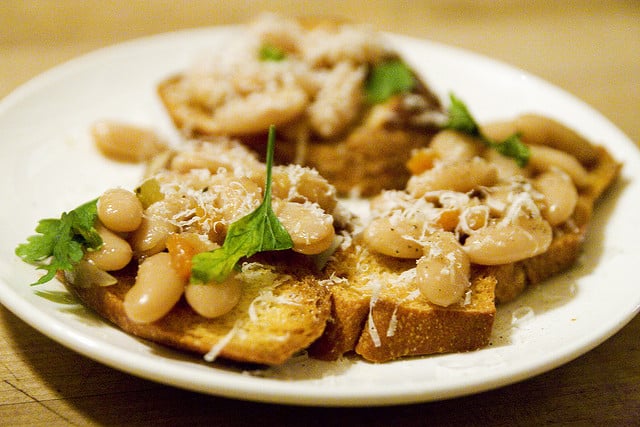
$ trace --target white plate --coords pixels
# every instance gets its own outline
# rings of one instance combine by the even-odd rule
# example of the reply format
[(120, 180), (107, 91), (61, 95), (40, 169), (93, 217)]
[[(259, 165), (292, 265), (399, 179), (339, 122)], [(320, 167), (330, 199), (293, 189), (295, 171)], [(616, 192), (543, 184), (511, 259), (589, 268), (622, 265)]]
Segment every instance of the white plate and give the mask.
[(140, 167), (111, 163), (96, 153), (86, 131), (94, 120), (106, 118), (120, 119), (155, 127), (170, 138), (176, 135), (155, 94), (156, 82), (183, 68), (204, 49), (213, 48), (239, 30), (234, 26), (160, 35), (97, 51), (49, 71), (15, 91), (0, 103), (0, 197), (4, 207), (0, 213), (0, 301), (19, 317), (43, 333), (75, 351), (110, 366), (141, 377), (205, 393), (268, 402), (334, 406), (375, 405), (429, 401), (479, 392), (529, 378), (572, 360), (604, 341), (628, 322), (640, 309), (640, 288), (632, 280), (640, 253), (640, 210), (638, 181), (631, 178), (640, 176), (640, 156), (634, 144), (602, 116), (572, 96), (531, 75), (477, 55), (421, 40), (391, 35), (392, 40), (444, 100), (452, 90), (467, 103), (479, 121), (511, 117), (520, 112), (536, 111), (558, 118), (609, 149), (625, 163), (621, 179), (600, 203), (581, 261), (573, 270), (530, 292), (516, 302), (499, 308), (491, 347), (475, 352), (410, 359), (377, 365), (357, 360), (329, 363), (299, 358), (277, 369), (248, 373), (220, 364), (213, 364), (130, 337), (85, 310), (82, 306), (57, 304), (34, 294), (36, 290), (62, 291), (60, 283), (51, 283), (38, 288), (28, 286), (39, 274), (14, 256), (14, 247), (32, 233), (39, 218), (57, 216), (113, 186), (135, 187), (141, 175)]

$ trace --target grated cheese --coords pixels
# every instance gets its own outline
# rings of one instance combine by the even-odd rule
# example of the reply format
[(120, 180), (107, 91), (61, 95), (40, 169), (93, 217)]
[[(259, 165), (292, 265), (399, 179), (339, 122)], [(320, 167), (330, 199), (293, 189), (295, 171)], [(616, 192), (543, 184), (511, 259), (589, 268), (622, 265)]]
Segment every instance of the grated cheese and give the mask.
[(212, 347), (210, 351), (203, 356), (204, 360), (208, 362), (214, 362), (226, 345), (231, 341), (241, 328), (241, 321), (237, 321), (229, 332), (219, 341)]
[(369, 284), (372, 291), (371, 298), (370, 296), (369, 311), (367, 325), (367, 329), (375, 347), (381, 347), (381, 342), (379, 334), (373, 318), (373, 311), (374, 307), (377, 302), (382, 286), (380, 282), (376, 280), (372, 280)]
[(349, 280), (345, 277), (337, 276), (335, 272), (336, 271), (333, 271), (330, 276), (329, 278), (322, 280), (318, 281), (318, 282), (321, 286), (328, 287), (339, 284), (348, 284)]
[[(406, 302), (414, 300), (420, 296), (421, 292), (418, 290), (414, 290), (406, 297), (397, 302), (397, 303), (392, 314), (386, 334), (387, 337), (394, 337), (397, 326), (397, 312), (400, 305)], [(414, 271), (415, 273), (415, 269), (411, 269)]]

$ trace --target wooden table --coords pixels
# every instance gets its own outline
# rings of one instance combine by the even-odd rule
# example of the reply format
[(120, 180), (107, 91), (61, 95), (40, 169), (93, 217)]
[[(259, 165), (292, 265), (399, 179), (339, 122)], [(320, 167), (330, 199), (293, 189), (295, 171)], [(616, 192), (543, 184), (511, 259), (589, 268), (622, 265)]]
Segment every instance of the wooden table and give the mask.
[[(102, 46), (145, 35), (189, 27), (242, 22), (264, 9), (297, 15), (331, 15), (369, 23), (379, 29), (422, 37), (477, 51), (530, 71), (572, 93), (598, 109), (635, 141), (640, 141), (640, 4), (636, 1), (599, 1), (535, 2), (472, 0), (420, 1), (342, 1), (294, 2), (247, 1), (227, 2), (197, 1), (186, 2), (154, 1), (109, 2), (60, 0), (56, 1), (5, 1), (0, 3), (0, 97), (35, 75), (68, 59)], [(412, 425), (441, 424), (538, 425), (544, 423), (640, 425), (640, 316), (633, 320), (610, 340), (578, 359), (552, 371), (515, 385), (468, 397), (424, 404), (391, 407), (334, 409), (291, 407), (239, 401), (198, 394), (142, 380), (106, 367), (69, 350), (40, 334), (4, 308), (0, 308), (0, 425), (121, 425), (143, 424), (164, 425), (187, 424), (229, 425), (276, 424)]]

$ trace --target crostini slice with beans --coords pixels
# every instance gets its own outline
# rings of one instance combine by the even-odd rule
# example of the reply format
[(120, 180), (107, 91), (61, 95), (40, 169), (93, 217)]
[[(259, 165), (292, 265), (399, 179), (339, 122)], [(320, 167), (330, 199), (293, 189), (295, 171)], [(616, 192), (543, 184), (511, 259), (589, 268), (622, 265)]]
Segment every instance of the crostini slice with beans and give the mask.
[[(318, 272), (331, 254), (339, 248), (348, 219), (338, 205), (335, 188), (313, 170), (295, 165), (273, 167), (272, 157), (275, 134), (273, 130), (269, 135), (269, 154), (265, 164), (238, 142), (223, 138), (212, 141), (186, 141), (180, 150), (162, 152), (150, 162), (147, 177), (134, 191), (118, 188), (109, 189), (98, 198), (62, 215), (60, 219), (41, 220), (37, 233), (16, 249), (18, 256), (49, 271), (37, 283), (49, 281), (56, 273), (86, 305), (127, 332), (173, 347), (202, 354), (209, 361), (218, 357), (259, 364), (280, 364), (307, 347), (322, 333), (330, 310), (329, 291), (319, 283)], [(118, 129), (112, 132), (102, 123), (102, 136), (121, 134), (123, 126), (130, 130), (128, 125), (114, 124)]]
[(370, 201), (372, 219), (347, 251), (337, 254), (326, 270), (333, 301), (332, 314), (322, 337), (311, 346), (310, 351), (315, 357), (331, 360), (353, 351), (370, 361), (383, 362), (406, 356), (473, 350), (489, 344), (496, 303), (512, 301), (528, 287), (571, 267), (579, 255), (597, 199), (613, 183), (621, 167), (604, 148), (591, 144), (575, 132), (554, 120), (538, 115), (525, 115), (514, 120), (484, 127), (489, 137), (504, 141), (512, 132), (527, 143), (527, 162), (519, 166), (514, 158), (506, 157), (481, 140), (485, 135), (471, 136), (464, 132), (448, 129), (436, 134), (429, 146), (414, 153), (407, 165), (413, 173), (404, 191), (384, 191)]

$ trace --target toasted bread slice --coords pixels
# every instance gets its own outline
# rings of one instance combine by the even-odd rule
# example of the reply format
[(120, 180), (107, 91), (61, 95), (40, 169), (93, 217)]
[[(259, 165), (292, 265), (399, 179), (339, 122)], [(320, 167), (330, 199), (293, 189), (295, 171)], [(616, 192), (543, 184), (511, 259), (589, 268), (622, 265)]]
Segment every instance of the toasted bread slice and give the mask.
[[(244, 35), (249, 40), (254, 40), (248, 53), (240, 59), (242, 65), (234, 64), (248, 76), (238, 77), (238, 72), (227, 73), (223, 66), (194, 67), (161, 82), (157, 88), (159, 96), (176, 127), (189, 137), (231, 136), (241, 140), (249, 147), (261, 147), (270, 124), (277, 125), (279, 141), (275, 159), (280, 164), (295, 163), (315, 168), (335, 186), (341, 195), (354, 194), (370, 197), (384, 189), (403, 188), (409, 176), (405, 164), (413, 149), (426, 145), (437, 129), (437, 121), (443, 117), (443, 111), (439, 100), (417, 73), (412, 71), (413, 87), (378, 103), (367, 102), (365, 94), (366, 77), (377, 64), (399, 59), (398, 54), (381, 41), (377, 33), (350, 24), (324, 21), (295, 21), (269, 16), (249, 27)], [(259, 46), (275, 46), (286, 55), (279, 65), (283, 70), (274, 75), (274, 65), (268, 61), (257, 61)], [(220, 88), (242, 86), (237, 80), (254, 82), (253, 93), (241, 88), (221, 96), (218, 92)], [(262, 89), (260, 81), (262, 75), (272, 75), (272, 86), (283, 85), (282, 90)], [(235, 115), (226, 115), (224, 99), (232, 99)], [(227, 52), (226, 61), (233, 57), (238, 52)], [(293, 81), (293, 85), (280, 80)], [(288, 69), (287, 63), (295, 64)]]
[(375, 362), (383, 362), (406, 356), (475, 350), (488, 344), (495, 314), (494, 293), (495, 279), (478, 270), (474, 273), (467, 299), (460, 304), (444, 307), (431, 304), (418, 292), (413, 280), (415, 269), (415, 261), (398, 259), (373, 253), (356, 241), (348, 250), (340, 253), (331, 261), (326, 270), (333, 285), (331, 289), (333, 307), (325, 333), (309, 349), (310, 355), (318, 359), (333, 360), (352, 350), (367, 360)]
[(289, 262), (282, 262), (283, 253), (278, 255), (281, 261), (274, 263), (274, 256), (264, 264), (253, 264), (246, 268), (253, 268), (257, 280), (250, 283), (245, 283), (241, 300), (234, 309), (222, 317), (210, 319), (200, 316), (182, 299), (165, 317), (152, 323), (136, 323), (127, 316), (124, 309), (124, 297), (135, 281), (136, 269), (130, 268), (113, 273), (119, 282), (114, 286), (82, 288), (69, 286), (72, 291), (89, 307), (124, 331), (148, 340), (184, 351), (204, 355), (208, 361), (217, 357), (242, 362), (271, 365), (281, 364), (298, 352), (306, 348), (322, 334), (330, 312), (329, 294), (326, 288), (318, 284), (312, 268), (299, 256), (288, 253)]
[[(296, 163), (314, 168), (331, 183), (335, 186), (340, 195), (354, 194), (365, 197), (374, 195), (385, 189), (402, 189), (410, 176), (405, 166), (413, 150), (427, 145), (437, 130), (435, 123), (416, 126), (400, 120), (403, 114), (397, 111), (398, 105), (402, 102), (402, 98), (397, 98), (379, 107), (389, 112), (387, 119), (394, 117), (393, 121), (378, 122), (366, 121), (337, 138), (329, 140), (315, 139), (307, 142), (281, 133), (275, 156), (276, 162), (280, 164)], [(159, 95), (176, 126), (189, 136), (206, 138), (216, 134), (208, 130), (205, 123), (209, 120), (207, 112), (185, 99), (180, 86), (182, 76), (175, 76), (161, 83), (158, 88)], [(238, 140), (242, 141), (249, 147), (254, 147), (256, 140), (264, 139), (265, 134), (251, 135), (234, 135)], [(428, 108), (435, 114), (440, 112), (440, 106), (434, 95), (429, 94), (427, 97), (432, 103)]]
[[(162, 155), (149, 164), (149, 175), (134, 192), (120, 190), (114, 203), (107, 192), (97, 200), (97, 222), (104, 244), (98, 250), (85, 252), (84, 265), (91, 269), (108, 271), (116, 280), (116, 284), (84, 274), (81, 267), (67, 274), (71, 288), (86, 305), (125, 331), (161, 344), (205, 355), (207, 360), (219, 357), (236, 361), (271, 365), (280, 364), (309, 345), (322, 334), (330, 312), (329, 291), (319, 283), (318, 259), (340, 239), (337, 235), (347, 228), (348, 215), (338, 211), (334, 188), (313, 170), (297, 166), (273, 168), (272, 175), (243, 144), (222, 138), (214, 142), (194, 141), (184, 143), (180, 150)], [(221, 265), (204, 262), (204, 276), (192, 277), (195, 256), (220, 249), (229, 249), (242, 260), (241, 271), (225, 272), (211, 278), (205, 275)], [(114, 211), (126, 218), (138, 216), (138, 221), (124, 231), (109, 230), (109, 214)], [(100, 263), (100, 255), (124, 255), (126, 266)], [(269, 197), (272, 210), (266, 212), (258, 210), (266, 203), (266, 174), (271, 177)], [(113, 207), (123, 200), (138, 204), (140, 209), (123, 211)], [(148, 277), (146, 272), (158, 270), (158, 265), (167, 270)], [(237, 257), (228, 268), (237, 270)], [(272, 223), (276, 215), (283, 230)], [(141, 309), (147, 313), (149, 307), (153, 315), (139, 315)], [(282, 241), (285, 231), (292, 242)], [(162, 286), (161, 282), (168, 277), (169, 286)], [(201, 286), (199, 291), (191, 293), (193, 286)], [(110, 241), (120, 242), (111, 247)]]
[(415, 260), (400, 259), (370, 251), (365, 242), (357, 238), (349, 250), (337, 255), (327, 267), (328, 281), (333, 284), (331, 288), (332, 312), (323, 336), (310, 347), (309, 352), (314, 357), (326, 360), (334, 360), (346, 353), (354, 351), (369, 361), (383, 362), (407, 356), (474, 350), (486, 346), (489, 342), (495, 311), (495, 302), (502, 303), (513, 300), (529, 286), (539, 283), (571, 267), (578, 257), (587, 232), (592, 211), (597, 200), (616, 179), (621, 166), (604, 148), (595, 146), (588, 164), (588, 179), (579, 189), (578, 203), (571, 218), (553, 229), (553, 239), (548, 249), (542, 254), (513, 263), (487, 266), (473, 265), (471, 272), (471, 284), (463, 301), (446, 307), (432, 304), (420, 292), (415, 281)]

